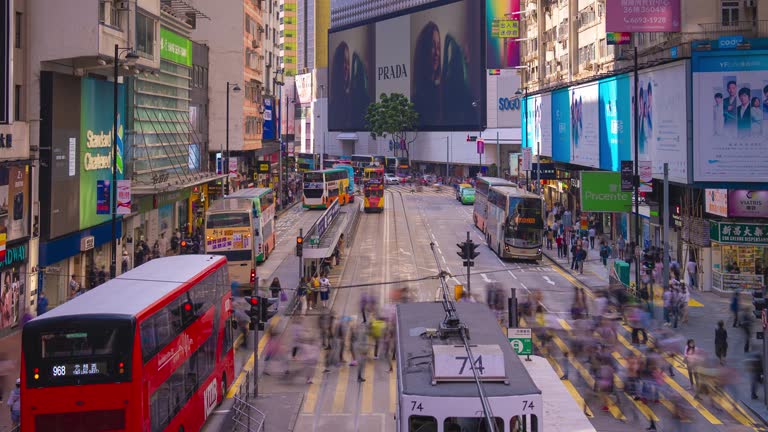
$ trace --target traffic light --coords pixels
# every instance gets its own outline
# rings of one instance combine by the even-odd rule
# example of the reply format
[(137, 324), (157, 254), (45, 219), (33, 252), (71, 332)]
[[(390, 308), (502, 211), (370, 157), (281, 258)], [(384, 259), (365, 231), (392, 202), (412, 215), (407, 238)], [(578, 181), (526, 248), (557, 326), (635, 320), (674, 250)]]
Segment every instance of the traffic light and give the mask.
[(460, 250), (456, 253), (465, 261), (470, 261), (480, 255), (476, 250), (480, 245), (473, 242), (470, 240), (461, 243), (457, 243), (457, 248), (458, 246)]
[(260, 317), (261, 298), (257, 296), (246, 296), (245, 299), (246, 303), (251, 307), (248, 312), (248, 316), (252, 318)]
[(301, 257), (303, 253), (303, 237), (301, 236), (297, 236), (296, 241), (296, 256)]

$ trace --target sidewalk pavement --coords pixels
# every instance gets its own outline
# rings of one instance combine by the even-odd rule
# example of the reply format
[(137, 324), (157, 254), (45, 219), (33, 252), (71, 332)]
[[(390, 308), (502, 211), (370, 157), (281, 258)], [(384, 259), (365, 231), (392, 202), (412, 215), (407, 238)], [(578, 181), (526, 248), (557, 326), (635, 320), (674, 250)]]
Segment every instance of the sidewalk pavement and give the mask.
[[(741, 329), (732, 327), (733, 316), (730, 311), (730, 296), (723, 296), (713, 292), (705, 292), (698, 290), (692, 290), (688, 309), (689, 323), (680, 323), (677, 329), (672, 329), (687, 339), (694, 339), (696, 346), (709, 355), (714, 357), (714, 335), (717, 321), (724, 320), (728, 334), (728, 349), (725, 364), (740, 371), (740, 380), (726, 388), (732, 397), (752, 410), (764, 423), (768, 424), (768, 401), (762, 401), (763, 390), (759, 388), (757, 392), (761, 400), (750, 400), (750, 380), (745, 367), (746, 354), (744, 350), (745, 332)], [(591, 291), (607, 288), (609, 281), (609, 269), (613, 264), (613, 259), (608, 259), (608, 266), (603, 266), (599, 254), (599, 248), (596, 244), (595, 249), (587, 249), (588, 255), (584, 265), (584, 273), (582, 274), (570, 269), (570, 254), (568, 259), (558, 258), (556, 249), (543, 249), (544, 255), (564, 273), (569, 275)], [(664, 288), (654, 285), (654, 319), (661, 325), (662, 308), (661, 297)], [(757, 320), (752, 330), (750, 340), (750, 352), (762, 352), (763, 342), (756, 339), (756, 331), (762, 331)], [(741, 299), (741, 306), (752, 310), (751, 298), (750, 294), (742, 294)], [(631, 273), (635, 272), (633, 267)]]

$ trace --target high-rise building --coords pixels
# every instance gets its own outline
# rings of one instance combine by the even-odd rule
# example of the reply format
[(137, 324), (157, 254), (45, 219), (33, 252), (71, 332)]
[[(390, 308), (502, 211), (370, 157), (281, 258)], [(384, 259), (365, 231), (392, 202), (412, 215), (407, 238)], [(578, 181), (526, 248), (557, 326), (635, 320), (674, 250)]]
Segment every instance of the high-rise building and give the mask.
[[(199, 124), (206, 121), (206, 97), (196, 90), (206, 87), (208, 66), (203, 47), (194, 48), (189, 36), (197, 24), (210, 20), (201, 10), (171, 0), (143, 0), (119, 2), (71, 3), (49, 0), (18, 1), (19, 45), (26, 47), (26, 60), (13, 63), (22, 66), (27, 88), (23, 102), (27, 118), (39, 119), (30, 123), (29, 142), (37, 153), (28, 157), (40, 161), (31, 174), (36, 181), (32, 193), (32, 233), (39, 236), (39, 253), (33, 254), (40, 271), (30, 273), (54, 306), (68, 299), (68, 281), (73, 277), (83, 288), (95, 287), (109, 272), (114, 252), (117, 275), (144, 261), (144, 245), (166, 247), (175, 231), (191, 230), (195, 216), (206, 208), (208, 186), (216, 183), (217, 175), (208, 170), (205, 133)], [(130, 204), (118, 207), (116, 217), (112, 218), (115, 185), (123, 192), (130, 190)], [(30, 171), (19, 164), (13, 175), (23, 174), (13, 200), (24, 199), (24, 177)], [(130, 180), (130, 184), (112, 182), (113, 165), (118, 180)], [(26, 229), (24, 224), (12, 226), (11, 233)], [(22, 133), (12, 143), (24, 141)], [(16, 241), (16, 233), (5, 239)]]
[[(264, 22), (264, 13), (271, 7), (274, 14), (275, 6), (272, 1), (246, 0), (221, 2), (212, 0), (199, 1), (210, 16), (211, 20), (201, 20), (193, 33), (193, 38), (209, 46), (210, 69), (209, 74), (209, 94), (210, 100), (209, 117), (210, 153), (220, 161), (230, 159), (230, 171), (236, 170), (240, 176), (247, 175), (255, 160), (263, 154), (262, 134), (264, 125), (262, 116), (263, 98), (267, 88), (266, 63), (264, 44), (266, 29)], [(228, 146), (229, 154), (227, 159), (227, 130), (229, 134)], [(271, 52), (275, 62), (275, 51)], [(272, 41), (272, 27), (269, 36)]]

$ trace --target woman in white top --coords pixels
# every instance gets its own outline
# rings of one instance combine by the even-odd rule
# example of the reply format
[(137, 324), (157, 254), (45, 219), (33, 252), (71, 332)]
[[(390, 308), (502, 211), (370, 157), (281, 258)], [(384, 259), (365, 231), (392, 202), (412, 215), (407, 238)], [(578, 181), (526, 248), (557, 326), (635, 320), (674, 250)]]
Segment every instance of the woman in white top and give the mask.
[(322, 303), (324, 309), (327, 309), (327, 305), (329, 298), (329, 294), (331, 286), (329, 280), (324, 273), (319, 280), (320, 284), (319, 290)]

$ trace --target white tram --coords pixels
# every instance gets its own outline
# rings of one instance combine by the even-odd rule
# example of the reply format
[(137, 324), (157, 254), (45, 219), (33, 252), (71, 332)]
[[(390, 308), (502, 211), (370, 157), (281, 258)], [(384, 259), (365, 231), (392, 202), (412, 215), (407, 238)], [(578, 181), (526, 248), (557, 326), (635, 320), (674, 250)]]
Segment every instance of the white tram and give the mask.
[[(497, 432), (543, 432), (543, 408), (542, 393), (534, 382), (502, 332), (493, 313), (485, 305), (476, 303), (455, 303), (455, 320), (448, 323), (445, 302), (425, 303), (404, 303), (397, 306), (397, 373), (398, 401), (396, 413), (397, 430), (404, 432), (452, 432), (459, 431), (488, 432), (482, 404), (472, 367), (481, 379), (481, 383)], [(467, 337), (474, 362), (470, 361), (461, 334), (462, 330)]]

